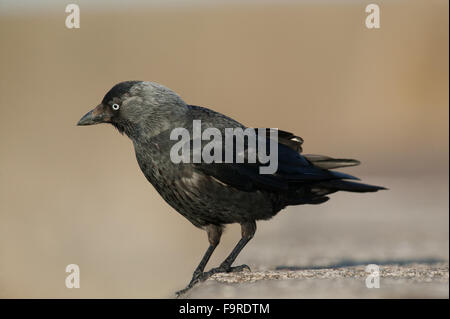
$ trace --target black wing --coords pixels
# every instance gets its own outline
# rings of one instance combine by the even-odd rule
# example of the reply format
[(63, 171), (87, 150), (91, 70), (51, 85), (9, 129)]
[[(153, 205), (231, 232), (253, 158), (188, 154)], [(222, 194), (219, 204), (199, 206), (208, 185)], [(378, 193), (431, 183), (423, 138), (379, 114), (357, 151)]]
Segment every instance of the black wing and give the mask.
[[(316, 166), (299, 153), (303, 140), (289, 132), (278, 130), (278, 142), (276, 146), (278, 149), (278, 168), (274, 174), (261, 174), (260, 169), (264, 164), (258, 163), (248, 163), (247, 152), (244, 163), (199, 163), (193, 164), (196, 169), (205, 174), (213, 177), (225, 184), (244, 191), (253, 191), (262, 189), (275, 192), (284, 192), (289, 190), (291, 185), (298, 185), (300, 183), (306, 183), (324, 181), (336, 179), (356, 179), (358, 178), (345, 174), (326, 170)], [(267, 147), (270, 148), (267, 137)], [(247, 150), (248, 145), (245, 145), (245, 150)]]

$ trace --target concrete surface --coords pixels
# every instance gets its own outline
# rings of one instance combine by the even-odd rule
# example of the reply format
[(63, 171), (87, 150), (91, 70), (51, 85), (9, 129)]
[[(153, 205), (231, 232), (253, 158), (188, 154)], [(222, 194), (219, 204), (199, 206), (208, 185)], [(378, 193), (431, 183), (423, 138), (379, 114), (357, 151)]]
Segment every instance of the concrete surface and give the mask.
[(300, 269), (290, 268), (291, 270), (284, 269), (223, 274), (216, 274), (205, 282), (198, 285), (182, 297), (187, 298), (449, 298), (449, 288), (448, 284), (449, 274), (448, 263), (435, 262), (431, 260), (423, 263), (417, 263), (402, 265), (380, 265), (380, 275), (379, 288), (368, 289), (365, 284), (368, 274), (365, 270), (365, 266), (340, 266), (306, 269)]

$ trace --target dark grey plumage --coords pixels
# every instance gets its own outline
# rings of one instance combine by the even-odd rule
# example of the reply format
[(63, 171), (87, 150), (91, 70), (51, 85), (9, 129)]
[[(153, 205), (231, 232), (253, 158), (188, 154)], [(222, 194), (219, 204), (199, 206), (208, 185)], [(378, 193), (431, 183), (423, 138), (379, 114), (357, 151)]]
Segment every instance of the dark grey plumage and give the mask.
[[(202, 128), (215, 127), (224, 134), (225, 128), (246, 128), (242, 124), (224, 115), (203, 107), (188, 105), (176, 94), (167, 88), (156, 83), (139, 81), (130, 81), (117, 84), (105, 96), (101, 104), (87, 114), (79, 121), (78, 125), (87, 125), (101, 123), (110, 123), (132, 140), (140, 168), (148, 180), (165, 200), (169, 204), (193, 224), (207, 230), (210, 246), (196, 271), (188, 288), (200, 280), (218, 271), (233, 271), (232, 263), (240, 251), (253, 236), (256, 229), (255, 221), (270, 218), (288, 205), (319, 204), (328, 200), (327, 195), (340, 190), (355, 192), (373, 192), (384, 188), (354, 182), (355, 177), (329, 170), (340, 167), (358, 165), (359, 161), (348, 159), (334, 159), (326, 156), (314, 155), (301, 155), (303, 139), (288, 132), (278, 130), (278, 171), (271, 175), (259, 175), (259, 164), (238, 163), (173, 163), (170, 158), (170, 150), (176, 141), (170, 140), (170, 133), (174, 128), (182, 127), (192, 132), (193, 120), (201, 120)], [(204, 274), (204, 268), (219, 240), (223, 225), (231, 223), (240, 223), (242, 227), (242, 239), (221, 266)]]

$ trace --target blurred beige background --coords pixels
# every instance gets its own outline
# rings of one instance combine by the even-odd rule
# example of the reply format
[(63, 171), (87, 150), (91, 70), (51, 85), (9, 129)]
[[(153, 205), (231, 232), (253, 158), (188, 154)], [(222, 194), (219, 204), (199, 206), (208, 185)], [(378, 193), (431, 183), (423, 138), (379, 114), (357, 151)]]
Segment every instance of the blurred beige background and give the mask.
[[(99, 102), (113, 84), (126, 80), (146, 80), (159, 82), (173, 89), (189, 103), (210, 107), (249, 126), (276, 127), (297, 133), (305, 139), (304, 152), (356, 158), (362, 161), (362, 166), (345, 170), (362, 178), (365, 182), (387, 186), (391, 190), (374, 194), (337, 194), (324, 205), (290, 207), (268, 222), (261, 222), (256, 235), (237, 260), (256, 269), (272, 269), (281, 265), (312, 267), (350, 260), (362, 264), (374, 261), (379, 263), (439, 260), (448, 261), (448, 205), (449, 25), (447, 1), (377, 1), (381, 8), (381, 29), (368, 30), (364, 26), (366, 1), (306, 1), (225, 3), (220, 1), (171, 4), (95, 6), (80, 0), (81, 29), (70, 30), (65, 27), (65, 2), (45, 1), (42, 8), (26, 9), (3, 0), (0, 6), (0, 103), (0, 297), (124, 298), (171, 297), (174, 291), (184, 287), (207, 246), (206, 234), (191, 225), (163, 201), (139, 170), (130, 141), (108, 126), (75, 127), (77, 120)], [(230, 226), (209, 265), (219, 264), (239, 239), (239, 226)], [(81, 289), (65, 288), (65, 266), (73, 262), (81, 267)]]

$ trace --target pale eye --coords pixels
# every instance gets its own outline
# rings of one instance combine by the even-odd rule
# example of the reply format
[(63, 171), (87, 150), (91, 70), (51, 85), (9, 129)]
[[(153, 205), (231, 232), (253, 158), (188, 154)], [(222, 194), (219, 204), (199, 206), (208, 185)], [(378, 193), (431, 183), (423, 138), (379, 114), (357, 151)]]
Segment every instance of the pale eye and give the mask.
[(116, 111), (119, 110), (119, 106), (120, 108), (119, 104), (115, 104), (117, 103), (113, 104), (112, 105), (112, 109)]

